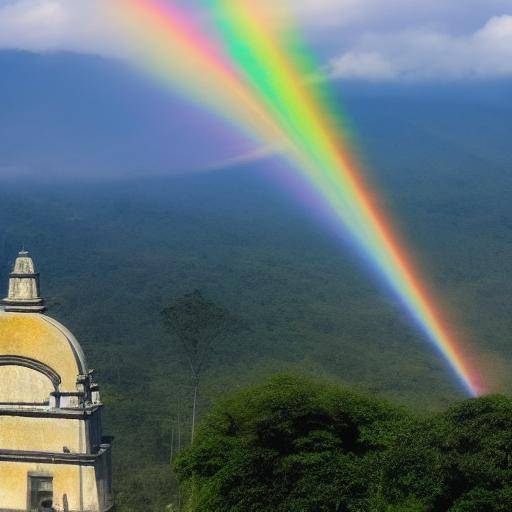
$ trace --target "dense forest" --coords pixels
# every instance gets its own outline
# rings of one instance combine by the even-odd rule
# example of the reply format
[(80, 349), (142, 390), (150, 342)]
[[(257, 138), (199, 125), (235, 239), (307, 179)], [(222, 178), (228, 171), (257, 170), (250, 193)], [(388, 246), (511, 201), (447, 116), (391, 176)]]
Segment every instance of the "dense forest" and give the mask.
[[(31, 251), (39, 267), (50, 314), (65, 323), (77, 335), (100, 382), (105, 404), (105, 430), (115, 436), (115, 486), (120, 512), (159, 511), (180, 500), (170, 460), (190, 443), (194, 381), (186, 355), (162, 319), (162, 310), (195, 291), (227, 312), (236, 328), (226, 329), (210, 348), (201, 377), (198, 399), (198, 415), (201, 419), (216, 399), (283, 371), (322, 377), (415, 410), (443, 411), (465, 394), (443, 361), (335, 225), (328, 224), (321, 210), (298, 196), (301, 189), (281, 162), (271, 158), (248, 165), (214, 172), (158, 178), (49, 183), (43, 178), (14, 183), (3, 182), (0, 192), (0, 255), (2, 280), (5, 284), (10, 265), (23, 243)], [(512, 328), (512, 211), (510, 207), (512, 157), (509, 151), (511, 103), (496, 105), (486, 99), (420, 98), (389, 95), (385, 97), (351, 95), (345, 106), (357, 124), (359, 156), (381, 194), (444, 311), (458, 328), (457, 335), (474, 347), (476, 364), (493, 391), (508, 393), (512, 390), (510, 349)]]

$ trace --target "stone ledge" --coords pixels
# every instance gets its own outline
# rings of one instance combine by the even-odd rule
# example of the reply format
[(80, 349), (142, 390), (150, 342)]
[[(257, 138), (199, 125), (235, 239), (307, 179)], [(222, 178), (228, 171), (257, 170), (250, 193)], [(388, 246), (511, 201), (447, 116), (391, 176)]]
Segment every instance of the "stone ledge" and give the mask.
[(85, 408), (77, 409), (57, 409), (23, 408), (19, 407), (7, 408), (0, 408), (0, 416), (40, 417), (48, 418), (75, 419), (84, 419), (93, 414), (101, 408), (103, 404), (99, 403), (99, 404), (92, 405)]
[[(0, 512), (27, 512), (27, 509), (10, 509), (0, 508)], [(102, 512), (108, 512), (113, 511), (113, 510), (112, 506), (111, 508), (107, 509), (104, 511)], [(79, 512), (81, 511), (75, 510), (69, 510), (69, 512)], [(82, 511), (85, 512), (95, 512), (93, 511), (85, 510), (87, 511)]]
[[(111, 444), (104, 443), (100, 447), (99, 451), (93, 454), (73, 453), (42, 452), (34, 451), (4, 450), (0, 450), (0, 461), (21, 462), (35, 463), (58, 464), (76, 465), (89, 466), (93, 465), (106, 453), (111, 449)], [(1, 508), (0, 512), (3, 512)]]

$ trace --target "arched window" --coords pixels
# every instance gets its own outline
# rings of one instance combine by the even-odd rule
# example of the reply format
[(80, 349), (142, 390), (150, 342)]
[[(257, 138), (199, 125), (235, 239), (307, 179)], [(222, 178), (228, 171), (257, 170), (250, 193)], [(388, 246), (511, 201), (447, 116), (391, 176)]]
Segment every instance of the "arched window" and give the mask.
[(49, 366), (39, 361), (21, 356), (7, 355), (0, 355), (0, 404), (42, 404), (48, 402), (51, 393), (59, 390), (59, 386), (61, 381), (60, 376)]

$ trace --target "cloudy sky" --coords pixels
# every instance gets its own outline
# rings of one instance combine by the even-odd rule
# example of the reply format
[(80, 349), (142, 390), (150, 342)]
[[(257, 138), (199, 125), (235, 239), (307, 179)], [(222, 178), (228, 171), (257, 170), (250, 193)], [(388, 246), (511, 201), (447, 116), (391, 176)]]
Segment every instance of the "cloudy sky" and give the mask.
[[(91, 175), (180, 172), (184, 169), (220, 168), (227, 164), (260, 158), (269, 152), (269, 148), (244, 136), (239, 130), (200, 105), (182, 100), (184, 95), (138, 66), (144, 61), (127, 41), (127, 35), (119, 16), (110, 16), (106, 6), (121, 5), (126, 0), (0, 0), (0, 96), (2, 107), (0, 119), (0, 176), (43, 173)], [(418, 90), (452, 88), (458, 91), (467, 87), (485, 90), (481, 82), (489, 82), (489, 88), (508, 84), (496, 79), (512, 79), (512, 0), (251, 0), (255, 2), (267, 2), (277, 15), (289, 15), (316, 56), (316, 75), (332, 82), (333, 90), (360, 90), (360, 81), (367, 82), (370, 90), (403, 90), (402, 84), (419, 84)], [(199, 13), (201, 21), (208, 22), (208, 13), (200, 11), (206, 0), (173, 0)], [(185, 81), (187, 85), (198, 82), (200, 91), (211, 90), (201, 84), (201, 71), (193, 67), (193, 78)], [(96, 55), (126, 59), (129, 65), (100, 58)], [(25, 50), (33, 53), (20, 53), (1, 50)], [(193, 145), (202, 147), (201, 151), (189, 151)], [(442, 88), (430, 87), (441, 82)]]
[[(292, 13), (319, 55), (319, 68), (327, 77), (376, 81), (425, 81), (483, 79), (493, 79), (512, 76), (512, 0), (275, 0), (270, 3), (278, 11)], [(66, 50), (109, 55), (122, 53), (113, 28), (104, 13), (105, 0), (0, 0), (0, 48), (37, 51)], [(188, 0), (186, 4), (191, 5), (195, 0)]]

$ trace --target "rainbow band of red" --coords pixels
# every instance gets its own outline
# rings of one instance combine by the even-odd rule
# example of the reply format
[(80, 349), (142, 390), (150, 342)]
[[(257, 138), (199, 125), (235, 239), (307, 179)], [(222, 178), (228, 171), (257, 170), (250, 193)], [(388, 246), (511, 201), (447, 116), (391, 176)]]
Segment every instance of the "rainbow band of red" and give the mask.
[(340, 117), (333, 102), (326, 101), (326, 84), (307, 82), (303, 78), (311, 74), (313, 67), (303, 55), (291, 50), (273, 27), (272, 15), (262, 6), (264, 2), (245, 0), (208, 0), (203, 4), (216, 30), (208, 36), (187, 10), (172, 2), (157, 0), (118, 0), (111, 12), (122, 25), (123, 34), (129, 44), (134, 63), (169, 86), (217, 113), (256, 139), (279, 147), (295, 169), (303, 176), (352, 236), (358, 247), (373, 264), (431, 342), (435, 345), (471, 396), (476, 396), (483, 391), (460, 346), (451, 334), (418, 272), (413, 267), (405, 245), (395, 234), (388, 216), (377, 207), (376, 194), (365, 184), (348, 148)]

